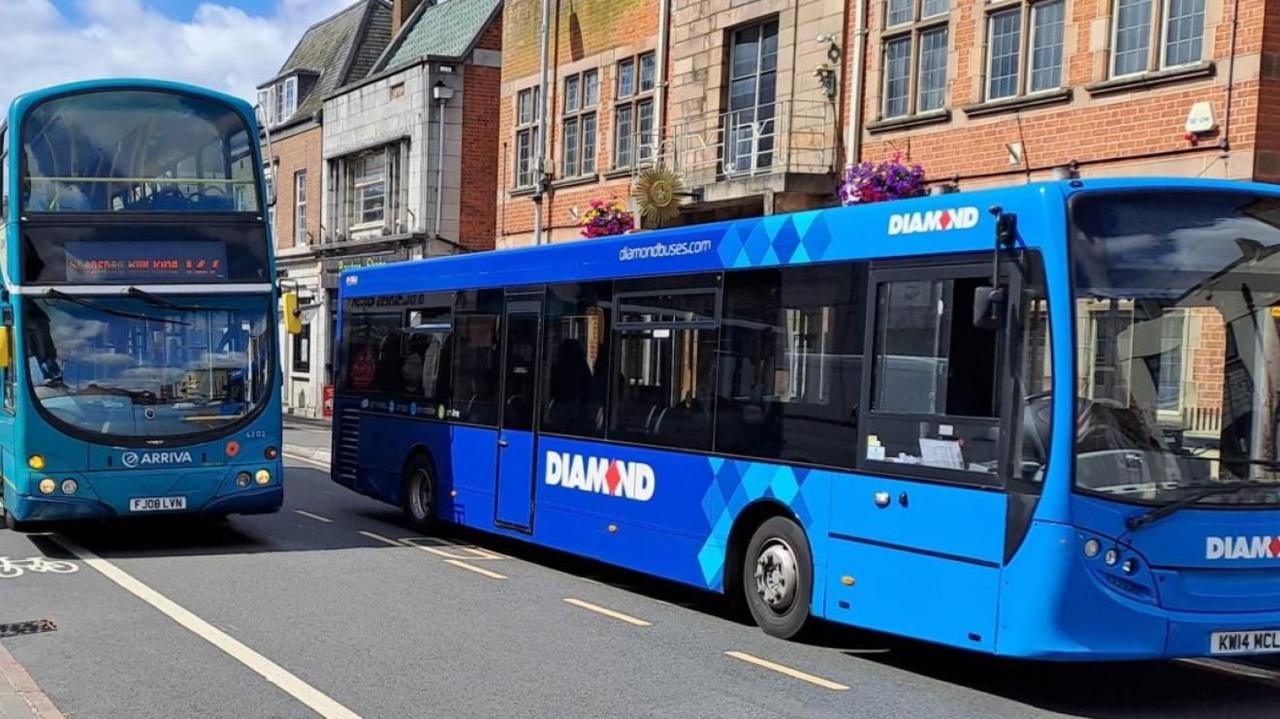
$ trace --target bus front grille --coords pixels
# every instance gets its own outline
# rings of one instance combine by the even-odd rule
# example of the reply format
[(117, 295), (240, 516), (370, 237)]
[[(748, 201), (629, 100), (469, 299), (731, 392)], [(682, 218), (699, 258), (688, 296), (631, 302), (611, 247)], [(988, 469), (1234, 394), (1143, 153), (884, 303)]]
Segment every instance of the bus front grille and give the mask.
[(337, 433), (336, 459), (338, 476), (343, 483), (354, 485), (357, 475), (359, 456), (360, 411), (348, 409), (341, 413)]

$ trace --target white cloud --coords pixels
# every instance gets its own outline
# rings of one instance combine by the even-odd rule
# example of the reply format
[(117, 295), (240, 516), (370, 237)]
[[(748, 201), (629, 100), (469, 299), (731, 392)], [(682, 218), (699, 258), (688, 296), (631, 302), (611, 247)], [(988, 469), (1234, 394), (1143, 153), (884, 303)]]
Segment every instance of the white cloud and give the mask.
[(0, 27), (9, 29), (0, 45), (0, 102), (4, 108), (20, 92), (69, 81), (106, 77), (151, 77), (189, 82), (253, 99), (255, 86), (274, 75), (303, 32), (311, 24), (355, 2), (351, 0), (277, 0), (271, 14), (256, 16), (214, 0), (199, 3), (189, 21), (176, 21), (160, 13), (146, 0), (75, 0), (79, 16), (74, 23), (48, 0), (0, 0)]

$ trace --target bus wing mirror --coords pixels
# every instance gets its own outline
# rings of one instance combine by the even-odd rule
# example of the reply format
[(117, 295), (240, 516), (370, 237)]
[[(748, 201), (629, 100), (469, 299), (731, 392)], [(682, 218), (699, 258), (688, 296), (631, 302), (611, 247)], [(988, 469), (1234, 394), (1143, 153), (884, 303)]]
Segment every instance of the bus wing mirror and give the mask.
[(302, 322), (301, 313), (299, 309), (298, 296), (293, 290), (282, 294), (283, 304), (283, 315), (285, 320), (287, 332), (292, 335), (300, 334), (302, 330)]
[(1007, 310), (1006, 293), (1003, 287), (981, 286), (975, 289), (973, 309), (973, 323), (976, 328), (990, 330), (998, 330), (1002, 328), (1005, 322)]
[(12, 328), (8, 326), (0, 326), (0, 370), (6, 370), (10, 368), (10, 360), (12, 348)]

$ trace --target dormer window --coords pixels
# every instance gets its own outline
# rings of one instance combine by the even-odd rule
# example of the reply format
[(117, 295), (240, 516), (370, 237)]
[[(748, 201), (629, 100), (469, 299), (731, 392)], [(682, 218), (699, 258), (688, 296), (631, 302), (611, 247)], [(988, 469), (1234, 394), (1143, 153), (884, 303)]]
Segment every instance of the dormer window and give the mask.
[(297, 110), (298, 100), (298, 76), (294, 75), (282, 79), (267, 87), (259, 90), (258, 95), (259, 105), (264, 109), (267, 125), (276, 125), (291, 119)]

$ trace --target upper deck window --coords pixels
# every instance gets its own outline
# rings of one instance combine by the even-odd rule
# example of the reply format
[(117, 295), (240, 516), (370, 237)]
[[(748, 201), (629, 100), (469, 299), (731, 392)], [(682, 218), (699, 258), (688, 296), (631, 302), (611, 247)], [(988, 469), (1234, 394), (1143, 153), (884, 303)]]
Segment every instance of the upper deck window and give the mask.
[(193, 213), (255, 212), (259, 211), (258, 172), (251, 148), (249, 129), (243, 117), (231, 107), (209, 99), (172, 92), (129, 90), (93, 92), (56, 98), (39, 104), (24, 120), (22, 130), (23, 176), (21, 191), (22, 205), (26, 212), (85, 213), (146, 212)]

